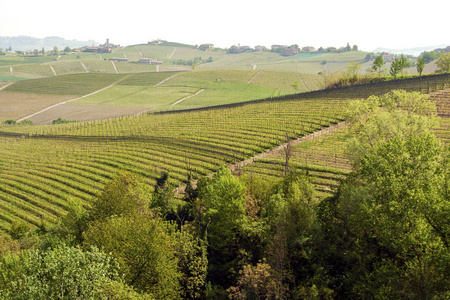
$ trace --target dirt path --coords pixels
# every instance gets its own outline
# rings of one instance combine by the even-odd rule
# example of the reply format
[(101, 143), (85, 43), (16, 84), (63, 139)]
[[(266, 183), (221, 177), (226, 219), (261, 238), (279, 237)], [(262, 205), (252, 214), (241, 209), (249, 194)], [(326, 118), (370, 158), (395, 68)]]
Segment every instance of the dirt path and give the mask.
[(54, 68), (52, 68), (54, 67), (50, 65), (50, 68), (55, 76), (58, 76)]
[(140, 56), (143, 56), (143, 54), (137, 46), (135, 46), (136, 50), (139, 52)]
[(181, 74), (182, 73), (178, 73), (176, 74), (171, 76), (163, 80), (155, 85), (153, 86), (156, 87), (157, 87), (161, 85), (171, 79)]
[(15, 82), (10, 82), (12, 83), (9, 83), (2, 87), (0, 87), (0, 91), (6, 88), (14, 83)]
[(80, 60), (81, 61), (79, 61), (83, 68), (85, 69), (86, 73), (90, 73), (89, 72), (85, 64)]
[(176, 47), (175, 47), (172, 52), (168, 58), (169, 59), (171, 59), (173, 56), (176, 50)]
[(113, 64), (114, 69), (117, 74), (119, 73), (113, 60), (111, 60), (112, 66)]
[(206, 90), (204, 89), (199, 90), (196, 94), (195, 92), (195, 94), (184, 98), (177, 101), (170, 106), (172, 106), (176, 105), (188, 99), (198, 95), (199, 94), (204, 91)]
[(255, 81), (263, 72), (264, 71), (260, 70), (251, 77), (248, 82), (250, 84), (254, 82), (255, 82)]
[(11, 75), (15, 76), (14, 75), (14, 71), (13, 67), (10, 67), (10, 71)]
[[(243, 168), (243, 167), (252, 163), (257, 159), (265, 158), (276, 153), (282, 152), (288, 144), (288, 142), (277, 147), (256, 155), (252, 157), (229, 166), (227, 167), (233, 172)], [(289, 142), (292, 147), (301, 143), (323, 135), (329, 133), (333, 132), (340, 128), (347, 126), (350, 122), (341, 122), (328, 127), (327, 127), (295, 140)], [(176, 193), (179, 194), (185, 193), (184, 192), (186, 185), (176, 188)], [(196, 187), (197, 181), (192, 182), (194, 188)], [(211, 173), (208, 177), (212, 177)]]
[(16, 121), (18, 123), (26, 119), (28, 119), (44, 112), (64, 104), (78, 100), (98, 93), (110, 88), (128, 77), (130, 76), (125, 76), (125, 77), (110, 85), (106, 87), (83, 96), (72, 99), (66, 101), (60, 102), (43, 109), (32, 114), (24, 117)]

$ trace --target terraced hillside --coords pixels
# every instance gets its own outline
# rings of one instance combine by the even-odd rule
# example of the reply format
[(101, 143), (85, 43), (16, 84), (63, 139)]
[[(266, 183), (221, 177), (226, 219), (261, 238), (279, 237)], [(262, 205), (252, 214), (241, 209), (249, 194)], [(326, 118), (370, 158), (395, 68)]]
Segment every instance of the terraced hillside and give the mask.
[[(37, 227), (42, 222), (54, 223), (66, 211), (68, 199), (78, 199), (87, 205), (111, 177), (121, 170), (127, 170), (141, 175), (152, 186), (163, 171), (170, 173), (172, 182), (176, 185), (183, 185), (189, 172), (197, 177), (212, 173), (220, 165), (230, 165), (283, 144), (287, 138), (293, 140), (343, 121), (343, 110), (347, 100), (366, 96), (367, 86), (288, 96), (283, 98), (180, 112), (153, 114), (96, 121), (48, 126), (0, 126), (0, 230), (7, 230), (12, 222), (23, 220)], [(323, 193), (328, 193), (333, 184), (320, 184), (319, 179), (335, 181), (346, 173), (347, 164), (340, 156), (342, 135), (328, 135), (302, 144), (297, 152), (299, 160), (293, 159), (290, 166), (303, 167), (302, 159), (308, 161), (307, 166)], [(273, 167), (275, 176), (280, 176), (280, 157), (268, 157), (266, 161), (258, 161), (253, 170), (264, 163)], [(402, 85), (414, 88), (414, 83), (410, 82)], [(390, 83), (393, 88), (398, 86), (394, 83)]]

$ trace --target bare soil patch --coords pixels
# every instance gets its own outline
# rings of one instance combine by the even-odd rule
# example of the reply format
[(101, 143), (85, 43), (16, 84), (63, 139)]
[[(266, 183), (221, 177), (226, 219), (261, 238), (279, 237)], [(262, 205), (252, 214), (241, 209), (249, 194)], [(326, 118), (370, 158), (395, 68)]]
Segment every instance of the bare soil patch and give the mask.
[(105, 119), (139, 114), (148, 110), (148, 108), (138, 107), (124, 107), (100, 105), (82, 104), (65, 103), (48, 110), (40, 113), (28, 119), (34, 124), (43, 125), (52, 123), (52, 121), (59, 118), (76, 121), (85, 121)]
[(0, 120), (13, 119), (18, 119), (25, 116), (29, 115), (37, 111), (60, 102), (73, 98), (75, 96), (67, 95), (39, 95), (35, 94), (17, 93), (1, 91), (0, 94)]

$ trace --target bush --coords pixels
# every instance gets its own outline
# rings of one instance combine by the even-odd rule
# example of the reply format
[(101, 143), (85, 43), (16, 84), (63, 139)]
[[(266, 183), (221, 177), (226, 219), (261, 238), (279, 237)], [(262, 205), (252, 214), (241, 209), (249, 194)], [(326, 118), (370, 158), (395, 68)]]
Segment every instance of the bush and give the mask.
[(59, 118), (54, 120), (53, 119), (52, 124), (56, 125), (54, 124), (62, 124), (76, 122), (74, 121), (69, 120), (65, 119)]

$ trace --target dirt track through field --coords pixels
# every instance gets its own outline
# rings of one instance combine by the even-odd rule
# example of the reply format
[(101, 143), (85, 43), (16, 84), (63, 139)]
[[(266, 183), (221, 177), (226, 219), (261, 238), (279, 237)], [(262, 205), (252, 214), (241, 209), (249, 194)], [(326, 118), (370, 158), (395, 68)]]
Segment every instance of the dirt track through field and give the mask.
[(196, 96), (206, 90), (204, 89), (199, 90), (196, 94), (195, 92), (195, 94), (181, 99), (177, 101), (170, 106), (172, 106), (176, 105), (186, 100), (195, 96)]
[[(283, 151), (287, 147), (288, 143), (285, 143), (275, 148), (273, 148), (265, 152), (256, 155), (252, 157), (229, 166), (227, 167), (233, 172), (241, 169), (245, 166), (250, 164), (254, 162), (255, 160), (265, 158), (269, 156)], [(301, 143), (315, 138), (335, 131), (340, 128), (347, 126), (350, 122), (344, 121), (322, 129), (297, 139), (289, 142), (290, 146), (295, 146)], [(185, 193), (184, 192), (186, 185), (176, 188), (176, 193), (179, 194)], [(198, 181), (194, 181), (192, 184), (195, 189)], [(212, 177), (211, 173), (208, 177)]]
[(9, 83), (2, 87), (0, 87), (0, 91), (4, 89), (13, 84), (13, 82)]
[(85, 64), (80, 60), (81, 61), (79, 61), (83, 68), (85, 69), (86, 73), (90, 73), (89, 72)]
[(110, 88), (128, 77), (130, 76), (125, 76), (125, 77), (114, 83), (110, 85), (99, 90), (93, 92), (89, 94), (69, 100), (57, 103), (41, 110), (30, 115), (24, 117), (16, 121), (16, 122), (20, 122), (24, 120), (28, 119), (44, 112), (54, 108), (61, 105), (78, 100), (82, 99), (87, 97), (98, 93)]
[(176, 74), (171, 76), (167, 78), (166, 78), (155, 85), (153, 86), (156, 87), (157, 87), (163, 84), (169, 80), (181, 74), (182, 73), (178, 73)]

